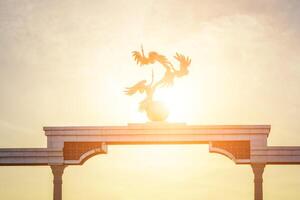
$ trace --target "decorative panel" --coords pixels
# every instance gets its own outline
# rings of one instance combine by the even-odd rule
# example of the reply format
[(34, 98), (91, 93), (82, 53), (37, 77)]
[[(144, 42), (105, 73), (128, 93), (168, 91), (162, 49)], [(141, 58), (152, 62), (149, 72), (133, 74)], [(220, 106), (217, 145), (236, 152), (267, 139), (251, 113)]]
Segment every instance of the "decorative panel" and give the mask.
[(64, 145), (63, 152), (64, 156), (64, 160), (79, 160), (82, 155), (87, 152), (93, 149), (100, 148), (101, 146), (101, 142), (65, 142)]
[(212, 147), (216, 148), (221, 149), (228, 152), (234, 156), (236, 160), (237, 159), (250, 159), (250, 141), (216, 141), (211, 143)]

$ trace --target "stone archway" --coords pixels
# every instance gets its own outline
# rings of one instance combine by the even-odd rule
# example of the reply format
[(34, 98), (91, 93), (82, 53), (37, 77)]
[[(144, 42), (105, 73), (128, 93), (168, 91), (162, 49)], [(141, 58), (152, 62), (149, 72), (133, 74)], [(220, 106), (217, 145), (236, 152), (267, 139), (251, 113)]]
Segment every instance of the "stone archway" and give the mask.
[(20, 148), (0, 149), (0, 165), (5, 166), (27, 165), (44, 166), (50, 166), (54, 177), (53, 183), (54, 185), (53, 196), (54, 200), (62, 200), (62, 178), (65, 167), (71, 165), (81, 165), (90, 158), (98, 154), (107, 153), (107, 145), (114, 145), (151, 144), (209, 144), (209, 151), (213, 153), (219, 153), (233, 160), (237, 164), (246, 164), (251, 165), (254, 175), (254, 200), (263, 200), (263, 174), (265, 165), (292, 164), (300, 164), (300, 147), (271, 147), (267, 145), (267, 140), (270, 130), (270, 126), (266, 125), (233, 125), (211, 126), (190, 126), (183, 124), (155, 123), (151, 124), (131, 124), (127, 126), (76, 127), (45, 127), (44, 130), (47, 137), (47, 148)]
[[(75, 165), (81, 165), (90, 158), (96, 155), (107, 153), (107, 147), (106, 143), (96, 142), (64, 142), (63, 153), (64, 161), (70, 165), (74, 164)], [(250, 160), (250, 141), (214, 141), (209, 143), (209, 152), (213, 153), (217, 153), (225, 156), (232, 160), (236, 163), (237, 160)], [(200, 143), (203, 144), (205, 143)]]

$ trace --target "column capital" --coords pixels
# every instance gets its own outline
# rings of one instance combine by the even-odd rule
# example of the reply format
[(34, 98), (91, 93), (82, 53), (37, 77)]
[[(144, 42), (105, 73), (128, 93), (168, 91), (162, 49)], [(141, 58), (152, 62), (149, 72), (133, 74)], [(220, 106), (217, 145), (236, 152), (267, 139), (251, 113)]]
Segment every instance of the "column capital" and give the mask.
[(52, 173), (54, 177), (54, 180), (52, 181), (57, 182), (61, 182), (62, 184), (62, 178), (64, 170), (67, 167), (64, 165), (51, 165), (50, 168), (51, 166)]
[(51, 168), (54, 179), (53, 177), (53, 183), (56, 184), (62, 184), (62, 178), (64, 170), (67, 167), (64, 165), (52, 165), (50, 166)]
[(61, 176), (63, 174), (64, 170), (66, 167), (65, 165), (52, 165), (50, 166), (52, 171), (52, 172), (54, 176), (56, 175), (60, 175)]
[(262, 177), (266, 164), (264, 163), (254, 163), (252, 164), (251, 165), (252, 169), (255, 177), (255, 179), (262, 179)]

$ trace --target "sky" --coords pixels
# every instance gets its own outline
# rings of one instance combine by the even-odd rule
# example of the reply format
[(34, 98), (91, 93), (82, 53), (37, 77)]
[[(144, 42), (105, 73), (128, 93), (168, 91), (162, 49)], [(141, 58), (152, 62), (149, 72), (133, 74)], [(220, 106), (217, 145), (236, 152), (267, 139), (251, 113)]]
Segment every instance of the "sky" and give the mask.
[[(173, 88), (161, 89), (156, 98), (165, 101), (170, 110), (169, 122), (182, 122), (199, 125), (222, 124), (268, 124), (272, 126), (268, 144), (272, 146), (300, 146), (300, 89), (300, 2), (296, 0), (263, 0), (259, 1), (233, 0), (224, 1), (194, 0), (177, 1), (173, 0), (114, 0), (66, 1), (52, 0), (0, 0), (0, 147), (46, 147), (46, 138), (42, 130), (42, 126), (78, 126), (125, 125), (129, 123), (143, 123), (147, 121), (144, 113), (138, 113), (138, 102), (144, 97), (140, 95), (129, 97), (124, 95), (123, 89), (142, 79), (150, 79), (152, 69), (160, 71), (158, 66), (138, 68), (131, 56), (131, 52), (143, 45), (145, 52), (156, 51), (166, 56), (175, 63), (173, 57), (177, 51), (192, 58), (190, 73), (181, 79), (176, 79)], [(226, 157), (215, 154), (209, 154), (207, 145), (176, 145), (172, 146), (120, 146), (108, 147), (109, 154), (92, 157), (82, 166), (67, 167), (64, 174), (63, 198), (67, 200), (87, 199), (134, 200), (202, 199), (247, 200), (253, 199), (253, 175), (250, 167), (236, 165)], [(0, 198), (12, 200), (52, 199), (52, 175), (49, 167), (0, 167)], [(266, 200), (299, 199), (300, 171), (299, 166), (267, 166), (264, 175), (264, 196)]]

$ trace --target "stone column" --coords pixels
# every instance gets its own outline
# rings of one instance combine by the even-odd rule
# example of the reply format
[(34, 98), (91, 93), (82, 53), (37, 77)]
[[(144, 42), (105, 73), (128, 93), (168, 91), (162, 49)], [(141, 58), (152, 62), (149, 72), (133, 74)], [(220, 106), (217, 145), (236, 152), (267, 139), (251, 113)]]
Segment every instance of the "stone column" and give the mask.
[(53, 200), (62, 200), (62, 177), (64, 170), (66, 166), (64, 165), (51, 165), (51, 169), (53, 174)]
[(254, 191), (255, 193), (254, 200), (263, 200), (263, 174), (265, 166), (265, 164), (263, 163), (255, 163), (251, 164), (251, 165), (254, 175)]

